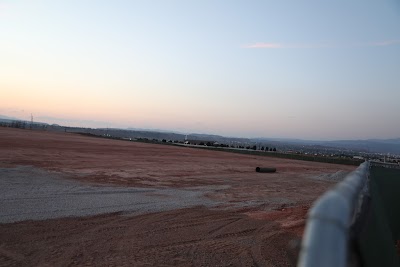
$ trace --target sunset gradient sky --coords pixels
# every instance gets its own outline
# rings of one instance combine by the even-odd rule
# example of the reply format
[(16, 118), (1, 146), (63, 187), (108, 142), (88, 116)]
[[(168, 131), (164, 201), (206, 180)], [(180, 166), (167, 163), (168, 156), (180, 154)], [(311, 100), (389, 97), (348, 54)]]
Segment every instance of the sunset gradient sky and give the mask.
[(123, 127), (150, 128), (245, 137), (279, 137), (328, 140), (333, 139), (400, 138), (400, 5), (398, 1), (340, 1), (242, 1), (236, 0), (158, 1), (42, 0), (0, 0), (0, 115), (29, 119), (32, 112), (35, 120), (61, 124), (96, 127)]

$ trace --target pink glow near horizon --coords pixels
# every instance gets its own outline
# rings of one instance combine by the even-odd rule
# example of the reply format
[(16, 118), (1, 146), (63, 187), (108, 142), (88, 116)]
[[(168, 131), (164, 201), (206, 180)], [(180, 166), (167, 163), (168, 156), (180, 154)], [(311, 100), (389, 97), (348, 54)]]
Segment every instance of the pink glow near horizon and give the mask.
[(0, 21), (0, 67), (0, 115), (29, 119), (32, 112), (35, 118), (59, 119), (60, 123), (85, 123), (91, 121), (100, 127), (116, 125), (138, 128), (162, 128), (233, 135), (286, 136), (309, 138), (358, 138), (365, 135), (372, 137), (398, 136), (400, 129), (399, 119), (400, 79), (397, 71), (400, 67), (400, 35), (397, 27), (399, 18), (388, 6), (373, 2), (363, 5), (364, 11), (351, 12), (360, 8), (358, 3), (346, 3), (350, 8), (343, 9), (342, 4), (334, 1), (320, 5), (293, 2), (290, 9), (284, 1), (256, 1), (250, 4), (244, 1), (233, 1), (228, 5), (223, 1), (187, 1), (170, 3), (166, 1), (98, 1), (95, 6), (91, 1), (62, 1), (0, 0)]

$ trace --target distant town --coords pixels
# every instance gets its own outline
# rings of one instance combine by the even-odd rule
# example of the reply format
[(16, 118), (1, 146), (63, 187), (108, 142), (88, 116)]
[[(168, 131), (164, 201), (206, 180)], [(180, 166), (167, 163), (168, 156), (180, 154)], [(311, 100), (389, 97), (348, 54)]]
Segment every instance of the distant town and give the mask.
[(170, 132), (130, 129), (102, 128), (90, 128), (72, 127), (29, 121), (18, 120), (0, 119), (0, 126), (34, 130), (75, 133), (95, 137), (118, 139), (127, 141), (131, 141), (191, 147), (205, 149), (215, 149), (238, 153), (263, 155), (268, 156), (325, 162), (344, 164), (352, 164), (357, 165), (366, 160), (385, 163), (400, 165), (400, 139), (383, 140), (331, 141), (312, 141), (285, 139), (251, 138), (226, 137), (217, 135), (197, 134), (186, 134)]

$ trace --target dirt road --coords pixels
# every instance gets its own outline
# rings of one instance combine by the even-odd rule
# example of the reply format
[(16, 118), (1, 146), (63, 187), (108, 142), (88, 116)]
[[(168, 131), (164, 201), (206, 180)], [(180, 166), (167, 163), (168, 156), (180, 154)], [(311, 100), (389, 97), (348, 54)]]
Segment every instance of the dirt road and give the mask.
[[(61, 183), (61, 187), (68, 188), (66, 184), (88, 188), (108, 187), (117, 190), (144, 190), (143, 200), (160, 209), (151, 209), (134, 216), (122, 205), (112, 210), (103, 209), (108, 203), (97, 202), (101, 212), (115, 212), (101, 215), (59, 213), (55, 216), (39, 218), (23, 217), (24, 221), (0, 224), (0, 266), (65, 266), (69, 265), (138, 266), (291, 266), (295, 265), (296, 251), (294, 244), (301, 236), (304, 226), (304, 218), (310, 203), (333, 184), (328, 177), (336, 177), (354, 169), (351, 165), (347, 166), (289, 160), (178, 147), (93, 138), (73, 134), (40, 132), (35, 131), (0, 128), (0, 182), (7, 184), (21, 178), (23, 170), (29, 174), (39, 173), (39, 178), (32, 175), (25, 177), (30, 184), (40, 181), (42, 172), (54, 175), (46, 178), (46, 185)], [(61, 203), (74, 212), (75, 203), (95, 201), (86, 194), (80, 194), (86, 201), (73, 197)], [(278, 171), (272, 174), (262, 174), (254, 172), (255, 166), (276, 167)], [(26, 203), (22, 202), (8, 210), (17, 215), (22, 213)], [(8, 194), (25, 195), (16, 187), (9, 187)], [(164, 203), (183, 203), (186, 198), (191, 198), (188, 205), (172, 206)], [(32, 205), (29, 209), (38, 209), (42, 202), (36, 199), (38, 205)], [(42, 209), (42, 215), (51, 210), (45, 205)], [(0, 217), (5, 216), (6, 210), (0, 208)], [(53, 210), (60, 210), (58, 203)]]

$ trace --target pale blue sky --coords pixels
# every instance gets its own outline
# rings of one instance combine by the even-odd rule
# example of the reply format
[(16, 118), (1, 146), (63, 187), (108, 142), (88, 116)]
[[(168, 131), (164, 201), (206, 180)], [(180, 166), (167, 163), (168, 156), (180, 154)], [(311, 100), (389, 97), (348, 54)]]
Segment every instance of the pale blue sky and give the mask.
[(94, 121), (90, 126), (104, 127), (109, 126), (165, 129), (249, 137), (283, 137), (313, 139), (351, 139), (400, 137), (400, 31), (400, 5), (398, 1), (165, 1), (96, 1), (92, 0), (44, 1), (0, 0), (0, 114), (28, 118), (32, 112), (37, 117), (56, 117), (75, 125), (82, 121)]

